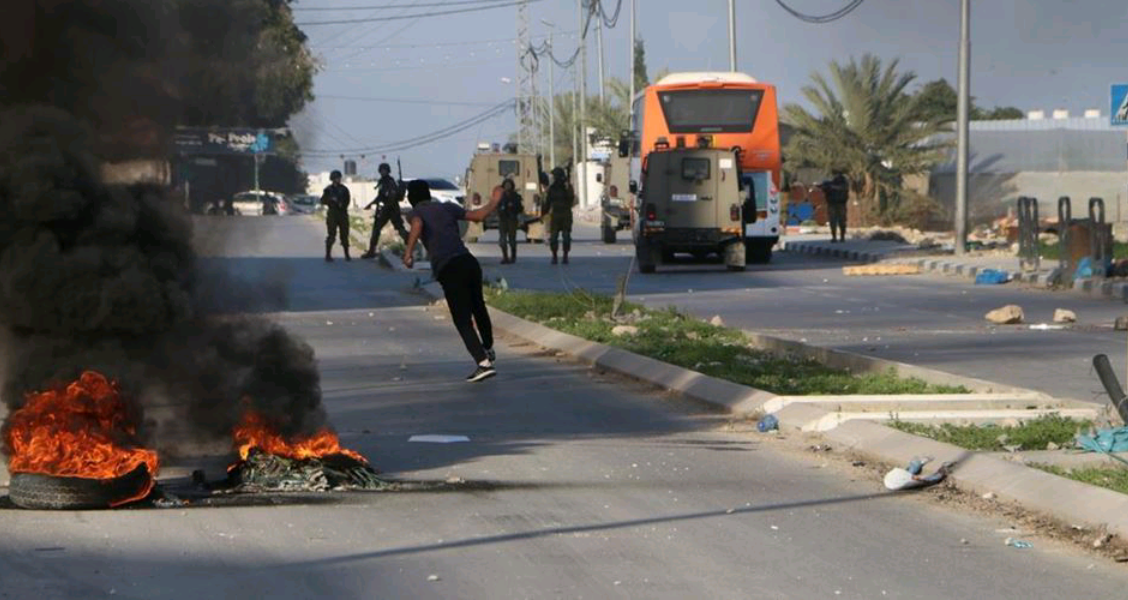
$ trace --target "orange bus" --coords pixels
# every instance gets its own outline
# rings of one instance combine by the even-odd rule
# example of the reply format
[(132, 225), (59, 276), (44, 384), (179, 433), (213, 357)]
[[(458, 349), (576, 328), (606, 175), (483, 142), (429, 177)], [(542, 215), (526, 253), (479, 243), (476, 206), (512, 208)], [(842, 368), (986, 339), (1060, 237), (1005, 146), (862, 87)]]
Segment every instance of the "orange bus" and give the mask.
[(757, 81), (744, 73), (718, 72), (670, 74), (647, 88), (635, 98), (631, 128), (632, 181), (641, 181), (641, 169), (649, 152), (662, 147), (697, 147), (702, 140), (712, 147), (738, 149), (742, 177), (749, 193), (754, 195), (757, 209), (757, 221), (746, 226), (745, 238), (750, 262), (767, 262), (781, 232), (780, 213), (781, 158), (777, 101), (775, 86)]

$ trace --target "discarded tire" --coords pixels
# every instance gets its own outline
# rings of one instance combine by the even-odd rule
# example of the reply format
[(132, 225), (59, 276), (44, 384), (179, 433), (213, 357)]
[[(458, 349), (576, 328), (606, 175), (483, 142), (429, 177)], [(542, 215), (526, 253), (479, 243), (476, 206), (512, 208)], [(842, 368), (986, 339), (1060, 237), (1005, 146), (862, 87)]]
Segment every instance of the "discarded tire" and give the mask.
[(132, 499), (136, 499), (147, 491), (153, 483), (146, 465), (142, 464), (131, 472), (113, 479), (97, 479), (74, 477), (62, 477), (33, 473), (13, 473), (10, 478), (9, 495), (13, 504), (21, 508), (30, 509), (70, 510), (110, 508)]

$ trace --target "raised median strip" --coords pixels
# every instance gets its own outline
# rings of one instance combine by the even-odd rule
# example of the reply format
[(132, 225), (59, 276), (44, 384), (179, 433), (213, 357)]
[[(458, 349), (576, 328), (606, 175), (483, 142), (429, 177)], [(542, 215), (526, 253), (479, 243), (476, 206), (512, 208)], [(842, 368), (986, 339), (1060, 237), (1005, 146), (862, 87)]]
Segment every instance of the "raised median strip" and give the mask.
[[(755, 416), (772, 413), (784, 429), (817, 432), (844, 449), (886, 464), (901, 465), (918, 456), (931, 456), (939, 462), (956, 461), (957, 465), (949, 479), (959, 488), (978, 494), (990, 492), (1000, 499), (1049, 516), (1064, 524), (1094, 527), (1128, 538), (1128, 495), (1069, 479), (985, 452), (978, 452), (907, 433), (870, 420), (878, 418), (882, 412), (854, 413), (840, 410), (850, 404), (907, 402), (907, 395), (867, 395), (849, 398), (838, 396), (784, 396), (710, 376), (706, 374), (565, 333), (490, 306), (491, 317), (497, 330), (544, 348), (572, 356), (595, 367), (653, 385), (739, 416)], [(1037, 392), (949, 375), (949, 381), (967, 381), (980, 393), (933, 395), (927, 400), (943, 405), (954, 402), (974, 403), (1020, 407), (1003, 410), (1011, 417), (1066, 413), (1090, 420), (1102, 412), (1093, 405), (1087, 408), (1075, 402), (1054, 399)], [(435, 299), (443, 297), (437, 283), (422, 284), (423, 291)], [(866, 356), (854, 355), (852, 365), (868, 360)], [(874, 359), (873, 369), (884, 367), (887, 362)], [(834, 352), (840, 359), (848, 353)]]
[[(840, 248), (826, 242), (798, 241), (784, 241), (783, 246), (784, 251), (830, 257), (855, 262), (897, 264), (918, 266), (925, 271), (949, 275), (958, 275), (973, 279), (981, 273), (989, 269), (1005, 273), (1010, 280), (1047, 288), (1052, 287), (1060, 277), (1061, 267), (1029, 272), (1018, 269), (1001, 269), (987, 265), (969, 263), (952, 257), (927, 257), (907, 256), (905, 252), (879, 252)], [(1118, 299), (1128, 299), (1128, 282), (1107, 280), (1100, 278), (1081, 278), (1073, 281), (1071, 288), (1075, 291)]]

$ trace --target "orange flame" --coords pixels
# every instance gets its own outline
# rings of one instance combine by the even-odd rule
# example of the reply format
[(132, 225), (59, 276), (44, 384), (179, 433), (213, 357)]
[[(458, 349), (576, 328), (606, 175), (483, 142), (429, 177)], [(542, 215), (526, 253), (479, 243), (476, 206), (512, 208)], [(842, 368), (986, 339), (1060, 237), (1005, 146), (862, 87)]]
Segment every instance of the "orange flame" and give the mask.
[(159, 471), (158, 453), (138, 446), (135, 437), (136, 431), (116, 384), (97, 372), (88, 371), (64, 388), (28, 395), (24, 406), (8, 417), (4, 438), (10, 472), (35, 473), (54, 476), (96, 479), (110, 479), (122, 476), (145, 464), (150, 475), (150, 485), (140, 497), (147, 495), (153, 484), (152, 477)]
[(357, 452), (341, 447), (339, 437), (331, 429), (326, 428), (311, 436), (305, 437), (297, 437), (288, 441), (258, 413), (248, 410), (244, 415), (241, 423), (234, 428), (233, 437), (241, 459), (246, 460), (254, 447), (263, 452), (293, 459), (319, 458), (334, 454), (342, 454), (366, 464), (367, 460)]

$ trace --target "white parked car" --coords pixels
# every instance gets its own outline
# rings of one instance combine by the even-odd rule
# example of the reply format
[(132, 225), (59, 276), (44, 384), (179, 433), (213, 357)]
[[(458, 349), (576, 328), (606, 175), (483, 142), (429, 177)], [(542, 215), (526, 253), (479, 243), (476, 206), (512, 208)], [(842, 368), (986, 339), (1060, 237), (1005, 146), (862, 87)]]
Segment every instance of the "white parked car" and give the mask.
[[(421, 179), (428, 183), (433, 201), (456, 203), (460, 205), (464, 205), (465, 197), (464, 191), (451, 181), (441, 178), (436, 178), (426, 177)], [(400, 202), (401, 211), (405, 212), (410, 210), (410, 206), (405, 195), (404, 199)], [(404, 180), (404, 186), (415, 179), (415, 178)]]
[(289, 213), (289, 207), (282, 194), (258, 190), (239, 192), (233, 196), (233, 207), (236, 215), (250, 215), (254, 216), (271, 215), (285, 215)]

